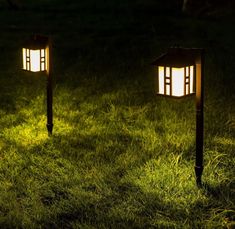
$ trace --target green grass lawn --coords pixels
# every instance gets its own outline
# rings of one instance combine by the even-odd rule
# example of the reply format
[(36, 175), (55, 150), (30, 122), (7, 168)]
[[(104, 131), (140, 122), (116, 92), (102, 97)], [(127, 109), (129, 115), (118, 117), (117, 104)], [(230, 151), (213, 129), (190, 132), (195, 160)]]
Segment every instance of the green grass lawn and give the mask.
[[(234, 41), (235, 37), (234, 18), (230, 15), (218, 18), (193, 18), (182, 16), (178, 10), (166, 3), (162, 5), (156, 1), (101, 1), (70, 1), (41, 1), (34, 3), (25, 0), (22, 10), (17, 11), (9, 11), (4, 3), (0, 4), (0, 160), (0, 228), (229, 228), (235, 228), (235, 117), (234, 70), (235, 52)], [(195, 184), (194, 166), (195, 158), (195, 106), (194, 97), (181, 100), (173, 100), (155, 96), (153, 88), (154, 72), (150, 63), (169, 47), (176, 44), (186, 47), (202, 47), (206, 48), (205, 97), (205, 132), (203, 188), (199, 190)], [(48, 137), (46, 127), (46, 77), (42, 74), (25, 73), (21, 71), (21, 44), (33, 33), (49, 34), (53, 39), (54, 124), (53, 137)]]

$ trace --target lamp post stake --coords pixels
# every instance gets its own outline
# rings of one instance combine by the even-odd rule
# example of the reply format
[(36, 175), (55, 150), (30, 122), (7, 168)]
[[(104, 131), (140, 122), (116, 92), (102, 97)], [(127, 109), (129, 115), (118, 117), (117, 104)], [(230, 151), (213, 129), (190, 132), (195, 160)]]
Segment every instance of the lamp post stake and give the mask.
[[(203, 111), (204, 105), (204, 64), (205, 50), (200, 48), (189, 48), (169, 48), (168, 52), (162, 55), (155, 60), (152, 64), (157, 67), (157, 74), (158, 78), (157, 83), (157, 93), (164, 96), (175, 97), (183, 97), (190, 94), (195, 94), (191, 87), (191, 82), (194, 86), (194, 82), (191, 81), (189, 71), (191, 72), (191, 65), (195, 66), (196, 90), (196, 147), (195, 171), (196, 179), (196, 183), (198, 187), (202, 187), (202, 183), (201, 179), (203, 171), (203, 159), (204, 119), (204, 115)], [(178, 68), (184, 68), (184, 93), (176, 94), (172, 95), (172, 69), (173, 67)], [(166, 69), (167, 67), (171, 69), (170, 74), (166, 74)], [(170, 90), (169, 88), (168, 93), (166, 89), (170, 84)], [(187, 86), (191, 88), (186, 91)], [(177, 86), (174, 81), (173, 86)], [(188, 74), (186, 68), (188, 65)], [(161, 91), (159, 86), (161, 82)], [(159, 70), (160, 66), (162, 69)]]
[(47, 63), (47, 72), (46, 70), (47, 76), (47, 125), (48, 135), (50, 135), (52, 134), (53, 126), (53, 117), (52, 104), (53, 100), (52, 89), (52, 82), (51, 67), (51, 63), (52, 63), (51, 59), (52, 55), (50, 55), (51, 53), (51, 42), (49, 38), (48, 45), (49, 46), (47, 50), (48, 54)]
[(203, 49), (199, 49), (196, 53), (196, 57), (195, 61), (196, 67), (196, 157), (195, 168), (196, 182), (199, 187), (203, 186), (202, 185), (201, 179), (203, 170), (203, 149), (204, 119), (203, 107), (204, 105), (204, 51)]

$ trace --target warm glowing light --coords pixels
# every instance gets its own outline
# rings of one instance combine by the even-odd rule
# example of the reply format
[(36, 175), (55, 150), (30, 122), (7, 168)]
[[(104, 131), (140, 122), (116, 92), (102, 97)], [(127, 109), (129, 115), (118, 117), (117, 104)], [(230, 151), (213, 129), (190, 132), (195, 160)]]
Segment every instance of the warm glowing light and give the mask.
[(25, 71), (27, 67), (26, 66), (26, 49), (24, 48), (22, 49), (23, 59), (23, 68)]
[(171, 67), (158, 66), (158, 94), (173, 96), (180, 97), (190, 94), (194, 93), (194, 66), (180, 67), (181, 68)]
[(184, 68), (172, 68), (172, 80), (171, 84), (172, 88), (172, 96), (183, 96), (184, 94)]
[(157, 93), (162, 94), (164, 94), (164, 67), (160, 66), (159, 65), (158, 69), (159, 83), (158, 81), (159, 87), (159, 92)]
[(35, 50), (23, 48), (23, 69), (26, 70), (34, 72), (44, 71), (47, 70), (47, 56), (48, 58), (47, 51), (44, 49), (39, 49)]
[(194, 89), (194, 67), (192, 66), (190, 66), (190, 94), (195, 92)]

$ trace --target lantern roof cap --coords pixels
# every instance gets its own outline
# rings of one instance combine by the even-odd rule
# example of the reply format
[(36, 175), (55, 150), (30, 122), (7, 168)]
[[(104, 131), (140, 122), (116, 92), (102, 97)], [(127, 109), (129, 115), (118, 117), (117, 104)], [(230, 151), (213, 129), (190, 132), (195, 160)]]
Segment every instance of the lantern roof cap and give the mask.
[(193, 65), (195, 64), (195, 60), (194, 49), (186, 48), (169, 48), (167, 53), (165, 53), (157, 58), (152, 64), (152, 65), (159, 66), (178, 67), (184, 67), (189, 65)]
[(46, 36), (38, 35), (34, 35), (29, 38), (31, 39), (29, 39), (24, 43), (23, 48), (34, 49), (32, 50), (39, 49), (43, 49), (47, 47), (49, 42), (49, 38)]

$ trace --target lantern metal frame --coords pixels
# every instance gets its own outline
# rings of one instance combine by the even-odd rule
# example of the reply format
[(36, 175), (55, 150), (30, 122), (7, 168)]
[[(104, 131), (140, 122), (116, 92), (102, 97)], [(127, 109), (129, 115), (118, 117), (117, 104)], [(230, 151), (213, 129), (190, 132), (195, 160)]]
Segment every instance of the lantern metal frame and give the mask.
[[(204, 110), (203, 112), (204, 104), (204, 62), (205, 50), (197, 48), (170, 48), (167, 53), (163, 54), (151, 64), (158, 67), (163, 66), (164, 68), (168, 67), (172, 68), (173, 67), (180, 68), (193, 65), (194, 66), (194, 79), (196, 83), (195, 93), (191, 93), (185, 96), (185, 89), (183, 96), (174, 96), (165, 94), (166, 90), (164, 88), (164, 94), (157, 94), (158, 96), (178, 98), (183, 98), (187, 96), (195, 95), (196, 101), (196, 151), (195, 168), (196, 182), (199, 188), (203, 185), (201, 179), (203, 171), (203, 146), (204, 136), (203, 138), (204, 132)], [(155, 87), (156, 92), (158, 92), (158, 87)], [(158, 71), (157, 76), (159, 77)]]
[[(23, 45), (22, 51), (24, 56), (24, 48), (26, 56), (23, 59), (23, 70), (33, 72), (35, 73), (40, 72), (45, 72), (47, 77), (47, 122), (46, 126), (48, 131), (49, 136), (50, 135), (52, 134), (53, 126), (53, 112), (52, 105), (53, 101), (52, 82), (52, 76), (51, 72), (52, 64), (51, 56), (52, 58), (51, 51), (51, 41), (48, 36), (37, 35), (33, 35), (30, 39), (26, 41)], [(39, 59), (40, 63), (40, 68), (38, 71), (34, 71), (31, 69), (31, 65), (30, 54), (31, 51), (40, 50), (40, 57)], [(44, 50), (44, 55), (42, 55), (42, 50)], [(44, 69), (42, 69), (42, 64), (44, 65)], [(25, 64), (24, 62), (25, 59)]]

